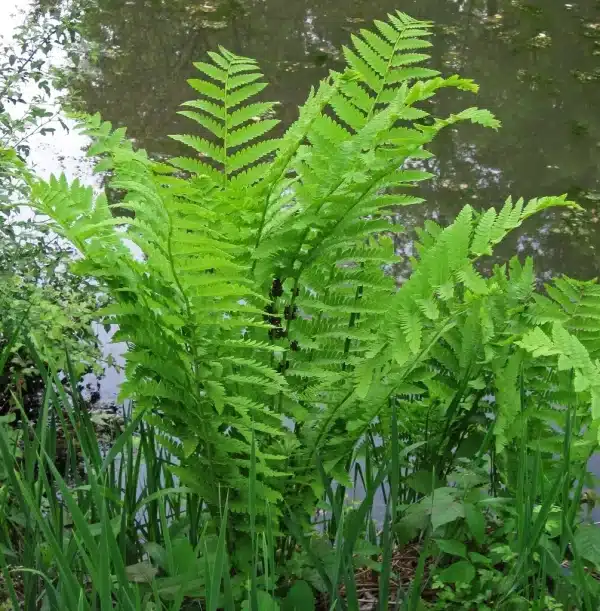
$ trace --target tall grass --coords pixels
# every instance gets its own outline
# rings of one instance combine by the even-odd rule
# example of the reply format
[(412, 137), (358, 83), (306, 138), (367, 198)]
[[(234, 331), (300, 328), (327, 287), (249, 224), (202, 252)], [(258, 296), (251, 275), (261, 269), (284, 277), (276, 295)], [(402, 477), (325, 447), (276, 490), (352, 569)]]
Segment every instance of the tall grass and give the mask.
[[(374, 435), (366, 435), (347, 482), (337, 482), (327, 475), (317, 455), (314, 476), (320, 479), (325, 494), (312, 536), (288, 513), (286, 520), (293, 538), (283, 538), (268, 519), (266, 529), (257, 526), (255, 502), (255, 465), (252, 459), (248, 483), (251, 554), (246, 575), (230, 571), (237, 543), (228, 537), (228, 523), (236, 517), (229, 512), (227, 492), (223, 490), (220, 523), (211, 522), (201, 496), (181, 485), (168, 468), (173, 459), (138, 413), (126, 414), (122, 430), (108, 449), (101, 447), (84, 402), (75, 390), (76, 382), (71, 371), (67, 385), (36, 356), (45, 384), (37, 421), (29, 421), (17, 394), (13, 394), (15, 409), (21, 413), (19, 426), (0, 425), (0, 455), (5, 476), (0, 503), (0, 562), (3, 603), (14, 609), (122, 610), (181, 609), (226, 610), (305, 609), (323, 608), (358, 611), (364, 607), (364, 567), (370, 567), (377, 583), (374, 609), (421, 610), (436, 571), (450, 565), (454, 559), (435, 547), (434, 539), (466, 540), (470, 550), (485, 554), (494, 546), (492, 534), (480, 546), (466, 536), (465, 520), (449, 521), (441, 530), (434, 527), (431, 513), (416, 537), (421, 553), (408, 587), (395, 588), (394, 558), (402, 557), (403, 549), (398, 527), (409, 508), (428, 503), (426, 494), (411, 487), (410, 475), (429, 465), (439, 464), (439, 454), (426, 452), (428, 438), (406, 445), (400, 438), (397, 407), (393, 404), (391, 446), (381, 447)], [(514, 608), (515, 600), (542, 601), (549, 592), (567, 609), (598, 609), (599, 589), (573, 540), (580, 521), (579, 502), (585, 476), (583, 462), (573, 459), (573, 433), (580, 427), (576, 404), (568, 407), (561, 458), (548, 462), (525, 428), (515, 449), (518, 456), (514, 491), (502, 478), (488, 487), (495, 491), (486, 520), (506, 506), (503, 521), (514, 523), (514, 531), (503, 534), (506, 544), (516, 552), (513, 562), (495, 563), (500, 578), (496, 608)], [(548, 536), (550, 515), (560, 509), (560, 533)], [(363, 496), (352, 503), (348, 486), (351, 480), (365, 488)], [(502, 468), (490, 465), (490, 477), (495, 478)], [(6, 346), (0, 356), (0, 364), (6, 360)], [(379, 510), (383, 520), (373, 518)], [(452, 461), (452, 451), (443, 458)]]

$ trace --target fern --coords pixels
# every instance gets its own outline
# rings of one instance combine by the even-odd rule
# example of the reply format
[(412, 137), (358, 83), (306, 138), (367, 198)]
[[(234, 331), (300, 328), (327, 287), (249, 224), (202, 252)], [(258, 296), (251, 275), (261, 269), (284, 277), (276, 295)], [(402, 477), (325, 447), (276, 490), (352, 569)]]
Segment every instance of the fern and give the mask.
[[(421, 232), (411, 275), (399, 289), (387, 271), (399, 261), (390, 235), (403, 230), (394, 223), (395, 207), (421, 203), (408, 190), (431, 175), (415, 168), (415, 163), (430, 156), (426, 147), (442, 129), (465, 120), (496, 129), (498, 123), (489, 112), (473, 108), (420, 123), (428, 114), (422, 103), (444, 86), (476, 92), (473, 82), (454, 76), (446, 78), (423, 66), (431, 25), (399, 13), (352, 38), (353, 47), (344, 50), (349, 68), (330, 75), (308, 98), (297, 120), (280, 139), (263, 139), (275, 125), (272, 103), (252, 100), (265, 87), (256, 62), (221, 49), (195, 66), (204, 76), (189, 82), (199, 95), (182, 113), (197, 123), (203, 134), (174, 136), (197, 152), (195, 157), (177, 157), (157, 164), (96, 116), (85, 128), (94, 141), (90, 154), (100, 156), (99, 170), (112, 172), (111, 186), (126, 194), (118, 206), (135, 216), (114, 219), (108, 199), (62, 177), (32, 183), (32, 205), (51, 219), (52, 226), (80, 250), (79, 272), (95, 277), (116, 299), (103, 316), (119, 325), (118, 338), (128, 343), (125, 395), (134, 400), (180, 462), (171, 468), (183, 483), (198, 491), (215, 517), (219, 516), (219, 494), (228, 489), (232, 511), (240, 512), (232, 528), (247, 531), (248, 476), (254, 447), (258, 516), (280, 520), (277, 529), (286, 532), (281, 516), (284, 497), (307, 524), (318, 500), (311, 491), (317, 454), (327, 472), (338, 477), (367, 432), (390, 430), (390, 405), (407, 406), (407, 397), (437, 425), (449, 412), (474, 409), (484, 392), (514, 380), (515, 346), (538, 359), (561, 357), (542, 342), (543, 325), (563, 323), (565, 331), (596, 333), (598, 289), (558, 282), (556, 298), (534, 296), (531, 264), (497, 268), (489, 278), (477, 271), (476, 262), (531, 215), (549, 207), (573, 205), (564, 198), (507, 202), (501, 210), (478, 213), (467, 205), (448, 228), (429, 223)], [(592, 380), (585, 392), (596, 387), (594, 363), (585, 359), (587, 337), (571, 342), (559, 365)], [(514, 397), (502, 395), (496, 445), (501, 449), (510, 443)], [(451, 444), (452, 436), (440, 425), (440, 443)], [(545, 335), (553, 347), (560, 339)]]
[[(277, 150), (278, 140), (269, 140), (258, 143), (251, 143), (276, 127), (279, 120), (263, 118), (272, 113), (274, 102), (258, 102), (248, 103), (249, 99), (261, 92), (266, 87), (255, 60), (235, 55), (220, 46), (219, 53), (209, 53), (213, 63), (198, 62), (193, 65), (210, 80), (190, 79), (189, 83), (203, 98), (183, 104), (196, 110), (183, 110), (178, 113), (193, 120), (211, 135), (212, 141), (202, 137), (185, 135), (175, 135), (170, 137), (194, 149), (201, 158), (215, 162), (225, 180), (235, 179), (238, 187), (249, 186), (261, 175), (235, 173), (248, 167)], [(183, 158), (175, 160), (176, 166), (199, 175), (205, 174), (212, 178), (218, 176), (211, 167), (204, 164), (198, 166), (196, 160)]]

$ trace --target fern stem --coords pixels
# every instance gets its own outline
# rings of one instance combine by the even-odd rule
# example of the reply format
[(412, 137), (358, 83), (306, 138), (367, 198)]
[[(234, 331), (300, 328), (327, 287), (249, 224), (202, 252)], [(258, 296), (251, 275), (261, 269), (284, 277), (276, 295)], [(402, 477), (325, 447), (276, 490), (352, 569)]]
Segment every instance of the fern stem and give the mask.
[(392, 65), (393, 60), (397, 51), (397, 46), (401, 39), (399, 34), (394, 44), (393, 50), (388, 60), (386, 69), (385, 74), (382, 79), (382, 84), (380, 90), (376, 94), (375, 99), (367, 116), (366, 122), (368, 122), (373, 116), (382, 94), (384, 92), (388, 77), (391, 71)]
[[(295, 305), (301, 274), (304, 269), (304, 263), (301, 263), (297, 273), (294, 277), (294, 284), (292, 290), (292, 295), (288, 305), (292, 312)], [(299, 256), (306, 239), (310, 231), (310, 226), (304, 230), (301, 236), (296, 250), (291, 259), (291, 269), (293, 269), (295, 263)], [(345, 177), (343, 177), (320, 201), (317, 205), (316, 214), (318, 214), (325, 203), (345, 181)], [(290, 329), (291, 319), (286, 320), (285, 334), (288, 334)], [(282, 362), (285, 363), (288, 351), (287, 350), (282, 353)], [(282, 374), (285, 375), (285, 369)]]
[[(265, 199), (254, 248), (256, 250), (260, 244), (265, 226), (269, 206), (269, 202), (275, 188), (284, 175), (288, 168), (290, 162), (296, 153), (316, 120), (320, 117), (322, 112), (332, 98), (338, 91), (341, 84), (341, 79), (334, 79), (333, 85), (330, 88), (328, 95), (324, 96), (314, 117), (305, 127), (292, 145), (290, 146), (280, 162), (281, 169), (272, 177), (266, 177), (270, 184)], [(258, 261), (254, 260), (251, 271), (253, 275), (257, 262)]]

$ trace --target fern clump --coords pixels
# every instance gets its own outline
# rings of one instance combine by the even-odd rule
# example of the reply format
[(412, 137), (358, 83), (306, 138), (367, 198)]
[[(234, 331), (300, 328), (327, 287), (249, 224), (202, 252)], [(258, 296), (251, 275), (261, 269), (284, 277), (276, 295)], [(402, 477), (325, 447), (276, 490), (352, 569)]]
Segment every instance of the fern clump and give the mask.
[[(468, 413), (487, 390), (497, 394), (496, 448), (501, 451), (517, 433), (510, 427), (519, 404), (513, 386), (528, 360), (540, 358), (554, 371), (574, 371), (575, 392), (597, 405), (593, 303), (598, 289), (585, 285), (582, 310), (574, 305), (583, 288), (567, 281), (548, 297), (534, 296), (531, 266), (512, 262), (509, 273), (501, 267), (488, 279), (478, 272), (477, 261), (532, 215), (552, 206), (574, 206), (562, 196), (520, 201), (480, 213), (467, 205), (448, 228), (428, 223), (422, 231), (410, 278), (400, 288), (386, 271), (398, 261), (391, 236), (404, 230), (394, 222), (399, 207), (422, 203), (413, 186), (431, 177), (418, 163), (431, 156), (426, 147), (442, 129), (466, 121), (495, 129), (500, 125), (490, 112), (473, 107), (446, 117), (433, 116), (428, 101), (441, 87), (477, 92), (474, 82), (457, 76), (444, 77), (424, 66), (431, 25), (399, 13), (352, 38), (352, 46), (344, 49), (348, 69), (332, 73), (311, 92), (297, 119), (280, 138), (265, 138), (276, 122), (273, 103), (255, 100), (265, 85), (255, 62), (222, 49), (196, 65), (202, 76), (189, 82), (199, 95), (180, 112), (199, 126), (200, 134), (172, 136), (192, 149), (189, 155), (158, 163), (132, 148), (124, 133), (94, 116), (84, 130), (95, 141), (89, 153), (101, 157), (99, 169), (113, 172), (111, 187), (127, 194), (118, 205), (134, 217), (116, 218), (108, 198), (63, 177), (32, 183), (32, 204), (82, 253), (77, 270), (100, 280), (116, 301), (101, 314), (119, 325), (118, 338), (129, 345), (123, 395), (132, 398), (179, 461), (170, 469), (200, 495), (216, 519), (227, 494), (239, 533), (250, 528), (250, 503), (262, 521), (270, 516), (282, 533), (286, 528), (282, 516), (290, 512), (308, 525), (321, 493), (313, 472), (318, 461), (328, 476), (347, 482), (347, 469), (366, 435), (376, 432), (390, 439), (392, 409), (411, 410), (415, 405), (431, 411), (433, 425), (451, 413)], [(441, 426), (440, 471), (452, 452), (453, 430)], [(257, 485), (249, 490), (248, 474)]]

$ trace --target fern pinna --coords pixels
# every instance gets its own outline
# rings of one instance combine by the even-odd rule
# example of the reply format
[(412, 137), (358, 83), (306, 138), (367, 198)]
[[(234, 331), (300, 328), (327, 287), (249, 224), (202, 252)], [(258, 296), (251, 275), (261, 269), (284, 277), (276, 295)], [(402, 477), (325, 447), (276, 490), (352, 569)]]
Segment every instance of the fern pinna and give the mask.
[[(476, 92), (473, 82), (456, 76), (445, 78), (423, 66), (431, 25), (399, 13), (352, 38), (352, 48), (343, 49), (349, 68), (332, 74), (311, 92), (296, 121), (279, 139), (262, 139), (275, 124), (273, 103), (251, 100), (265, 87), (255, 62), (222, 49), (196, 65), (203, 77), (189, 82), (200, 95), (181, 112), (201, 127), (202, 134), (173, 137), (192, 148), (190, 155), (158, 163), (132, 148), (123, 133), (94, 116), (85, 129), (94, 142), (89, 154), (101, 156), (99, 169), (113, 172), (111, 186), (126, 194), (118, 206), (134, 215), (118, 219), (106, 197), (62, 177), (32, 184), (32, 202), (81, 253), (80, 272), (97, 278), (116, 300), (103, 314), (120, 326), (117, 338), (129, 344), (123, 395), (132, 398), (179, 460), (172, 468), (182, 482), (198, 491), (216, 516), (225, 493), (234, 512), (248, 514), (248, 475), (255, 449), (257, 511), (280, 516), (286, 499), (297, 514), (308, 522), (320, 492), (313, 473), (317, 455), (327, 473), (341, 481), (358, 443), (372, 427), (389, 436), (390, 404), (405, 405), (408, 396), (449, 410), (458, 384), (493, 385), (493, 380), (476, 381), (482, 362), (492, 362), (500, 377), (511, 359), (505, 338), (524, 329), (507, 328), (502, 313), (527, 298), (516, 290), (519, 273), (482, 278), (473, 264), (529, 215), (549, 206), (571, 205), (562, 198), (549, 198), (478, 214), (468, 206), (446, 230), (432, 223), (425, 227), (411, 278), (399, 289), (386, 270), (397, 261), (391, 235), (403, 230), (393, 222), (398, 207), (421, 203), (411, 188), (430, 177), (418, 164), (431, 155), (425, 148), (442, 128), (465, 120), (496, 128), (499, 124), (488, 111), (471, 108), (445, 118), (433, 117), (422, 103), (444, 86)], [(238, 531), (247, 527), (244, 520), (234, 521)]]

